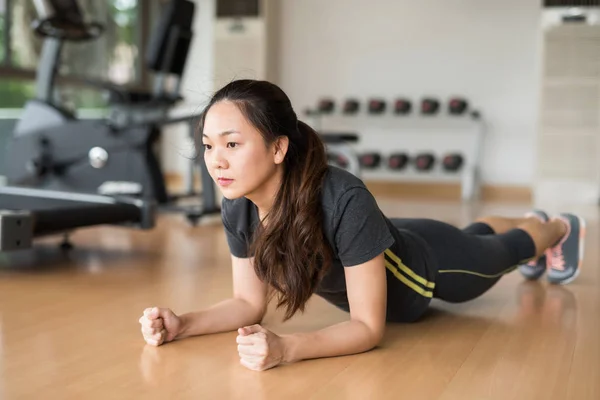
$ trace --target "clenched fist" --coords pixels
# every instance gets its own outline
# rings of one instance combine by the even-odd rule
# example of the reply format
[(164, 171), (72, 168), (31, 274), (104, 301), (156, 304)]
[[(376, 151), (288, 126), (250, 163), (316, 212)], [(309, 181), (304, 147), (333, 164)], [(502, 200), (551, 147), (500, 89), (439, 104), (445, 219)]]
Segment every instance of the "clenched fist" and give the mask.
[(240, 358), (240, 363), (251, 370), (263, 371), (275, 367), (284, 361), (285, 346), (281, 337), (257, 324), (250, 326), (238, 329), (238, 335), (236, 341), (238, 344), (238, 351)]
[(141, 327), (141, 331), (146, 342), (151, 345), (156, 346), (172, 341), (179, 334), (182, 327), (181, 319), (168, 308), (161, 308), (156, 307), (145, 309), (143, 315), (139, 320)]

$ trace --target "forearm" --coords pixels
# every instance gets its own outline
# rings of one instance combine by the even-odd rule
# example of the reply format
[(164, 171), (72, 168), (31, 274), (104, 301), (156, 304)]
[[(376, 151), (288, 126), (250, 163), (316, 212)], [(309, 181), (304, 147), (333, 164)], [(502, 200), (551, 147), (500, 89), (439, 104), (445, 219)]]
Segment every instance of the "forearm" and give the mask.
[(196, 312), (181, 315), (182, 323), (182, 330), (176, 338), (181, 339), (186, 337), (232, 331), (242, 327), (259, 323), (263, 317), (263, 313), (255, 308), (249, 303), (241, 299), (232, 298), (223, 301), (214, 305), (207, 309)]
[(306, 359), (329, 357), (347, 355), (359, 353), (367, 351), (375, 347), (382, 337), (371, 330), (367, 325), (360, 321), (356, 320), (351, 320), (346, 322), (340, 323), (317, 331), (305, 333), (297, 333), (289, 335), (282, 335), (285, 346), (284, 362), (292, 363)]

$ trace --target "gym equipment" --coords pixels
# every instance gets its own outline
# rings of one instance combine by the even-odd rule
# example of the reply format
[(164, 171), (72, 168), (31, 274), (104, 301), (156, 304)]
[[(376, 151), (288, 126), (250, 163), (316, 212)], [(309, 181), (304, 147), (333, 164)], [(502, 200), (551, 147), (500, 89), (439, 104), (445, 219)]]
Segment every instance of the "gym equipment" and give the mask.
[(394, 110), (395, 114), (400, 115), (405, 115), (409, 114), (412, 110), (412, 103), (409, 99), (400, 98), (395, 100), (394, 106)]
[[(146, 200), (121, 196), (107, 196), (42, 189), (2, 186), (0, 190), (0, 251), (9, 251), (29, 248), (34, 238), (48, 234), (63, 233), (79, 228), (103, 224), (111, 224), (146, 229), (154, 228), (155, 203), (154, 199)], [(50, 0), (36, 3), (41, 18), (33, 25), (38, 33), (55, 35), (52, 39), (45, 43), (42, 57), (55, 63), (40, 69), (38, 77), (39, 114), (34, 116), (41, 119), (47, 118), (46, 124), (52, 125), (72, 118), (70, 113), (42, 100), (49, 100), (52, 95), (54, 72), (61, 41), (65, 39), (86, 40), (97, 37), (102, 27), (97, 23), (85, 24), (76, 0)], [(33, 163), (32, 168), (44, 173), (67, 167), (60, 164), (50, 164), (56, 144), (68, 148), (73, 143), (53, 141), (41, 134), (35, 143), (41, 150), (38, 164)], [(100, 166), (105, 162), (105, 154), (98, 150), (92, 153), (93, 164)], [(40, 125), (39, 121), (31, 121), (24, 119), (21, 125), (30, 126)], [(12, 148), (6, 152), (13, 162), (18, 160), (13, 153), (16, 149)], [(64, 250), (71, 247), (66, 236), (62, 246)], [(34, 102), (29, 106), (35, 108), (38, 104)]]
[(434, 115), (438, 113), (440, 107), (440, 103), (437, 99), (431, 98), (426, 98), (422, 100), (421, 105), (421, 113), (424, 115)]
[(462, 98), (455, 97), (450, 99), (448, 105), (449, 113), (452, 115), (462, 115), (467, 111), (468, 107), (468, 102), (466, 99)]
[(373, 152), (369, 152), (361, 155), (359, 159), (360, 159), (360, 164), (362, 167), (371, 169), (379, 167), (379, 166), (381, 162), (381, 156), (379, 153)]
[(337, 155), (330, 153), (327, 154), (328, 163), (337, 166), (341, 168), (346, 169), (349, 163), (349, 160), (345, 157), (341, 155)]
[(339, 167), (348, 171), (354, 175), (360, 178), (360, 166), (359, 159), (349, 143), (354, 143), (358, 141), (359, 137), (356, 133), (345, 133), (325, 132), (320, 134), (321, 137), (326, 146), (328, 160), (330, 164)]
[(451, 153), (444, 156), (442, 162), (443, 169), (450, 172), (455, 172), (459, 170), (462, 166), (464, 161), (464, 157), (460, 154), (456, 153)]
[(386, 104), (385, 100), (381, 99), (370, 99), (368, 103), (368, 112), (371, 114), (381, 114), (385, 112), (386, 108)]
[(435, 157), (433, 154), (429, 153), (421, 153), (416, 156), (414, 160), (416, 168), (419, 171), (430, 171), (433, 167), (435, 163)]
[(410, 160), (410, 157), (405, 153), (394, 153), (389, 156), (388, 161), (388, 167), (393, 170), (403, 170), (408, 164)]
[(348, 99), (344, 102), (343, 109), (343, 114), (349, 115), (353, 115), (359, 112), (360, 106), (360, 102), (356, 99)]
[(321, 113), (326, 114), (334, 113), (333, 112), (335, 108), (335, 104), (334, 100), (326, 98), (324, 98), (319, 101), (318, 107), (318, 111)]
[[(145, 61), (146, 67), (155, 74), (155, 85), (152, 92), (134, 91), (112, 85), (93, 84), (109, 92), (109, 117), (105, 120), (85, 121), (77, 119), (72, 113), (53, 101), (54, 82), (64, 41), (85, 41), (97, 38), (102, 31), (101, 23), (85, 21), (76, 0), (50, 0), (35, 2), (39, 17), (33, 26), (36, 32), (45, 38), (37, 77), (36, 98), (27, 102), (20, 120), (15, 129), (6, 154), (6, 174), (9, 184), (62, 191), (99, 194), (127, 194), (155, 200), (163, 211), (185, 212), (190, 222), (194, 223), (204, 215), (221, 212), (216, 202), (214, 184), (202, 162), (202, 155), (191, 162), (187, 185), (188, 193), (181, 196), (173, 196), (168, 193), (160, 163), (154, 149), (159, 140), (162, 127), (176, 123), (187, 123), (192, 139), (198, 115), (192, 115), (175, 119), (168, 119), (168, 112), (183, 98), (179, 95), (181, 79), (193, 33), (191, 28), (196, 5), (188, 0), (174, 0), (166, 4), (150, 39)], [(193, 191), (195, 174), (201, 175), (203, 206), (182, 208), (172, 205), (181, 198), (199, 196)], [(172, 78), (173, 91), (165, 90), (167, 76)]]
[[(27, 249), (31, 247), (34, 238), (52, 234), (63, 233), (79, 228), (97, 225), (107, 224), (147, 230), (153, 228), (155, 224), (155, 209), (153, 204), (139, 199), (72, 193), (28, 188), (6, 187), (0, 187), (0, 251), (10, 251)], [(65, 249), (71, 248), (66, 234), (61, 247)]]

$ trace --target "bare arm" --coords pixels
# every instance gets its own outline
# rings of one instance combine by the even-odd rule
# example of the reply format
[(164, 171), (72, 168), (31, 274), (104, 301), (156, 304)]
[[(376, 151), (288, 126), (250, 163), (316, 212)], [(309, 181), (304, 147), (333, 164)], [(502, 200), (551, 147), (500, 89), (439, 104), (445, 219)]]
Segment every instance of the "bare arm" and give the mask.
[(343, 322), (314, 332), (290, 334), (282, 336), (284, 343), (285, 352), (283, 362), (294, 362), (306, 359), (348, 355), (367, 351), (375, 347), (382, 339), (385, 327), (387, 288), (386, 283), (386, 273), (383, 253), (375, 258), (361, 265), (345, 268), (345, 272), (351, 317), (350, 321)]
[(236, 330), (241, 327), (259, 323), (265, 315), (267, 307), (267, 285), (260, 281), (256, 275), (253, 268), (252, 259), (243, 259), (232, 256), (233, 298), (225, 300), (201, 311), (181, 315), (182, 323), (181, 332), (177, 335), (177, 339), (193, 336)]

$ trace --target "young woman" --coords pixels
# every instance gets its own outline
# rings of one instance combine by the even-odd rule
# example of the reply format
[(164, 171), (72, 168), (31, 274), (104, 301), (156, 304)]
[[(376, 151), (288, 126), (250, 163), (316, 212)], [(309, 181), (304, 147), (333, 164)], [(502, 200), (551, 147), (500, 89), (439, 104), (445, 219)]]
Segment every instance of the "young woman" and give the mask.
[[(584, 220), (569, 213), (550, 218), (539, 210), (523, 218), (484, 217), (463, 229), (429, 219), (391, 219), (382, 214), (374, 198), (360, 179), (345, 171), (328, 165), (324, 146), (316, 132), (298, 119), (286, 94), (277, 86), (266, 81), (238, 80), (227, 85), (216, 93), (203, 114), (200, 126), (206, 166), (223, 193), (222, 218), (233, 264), (233, 297), (202, 311), (177, 316), (168, 308), (147, 308), (140, 320), (144, 338), (148, 344), (157, 346), (176, 339), (238, 329), (237, 341), (241, 364), (253, 370), (264, 370), (280, 364), (312, 358), (346, 355), (370, 350), (380, 342), (387, 322), (412, 322), (422, 316), (434, 297), (450, 302), (462, 302), (474, 299), (488, 291), (501, 277), (519, 266), (528, 279), (538, 279), (546, 270), (551, 283), (567, 283), (578, 274), (583, 255)], [(266, 311), (269, 300), (276, 296), (278, 307), (284, 307), (286, 320), (304, 309), (305, 303), (315, 293), (350, 314), (349, 320), (315, 332), (279, 336), (259, 325)]]

